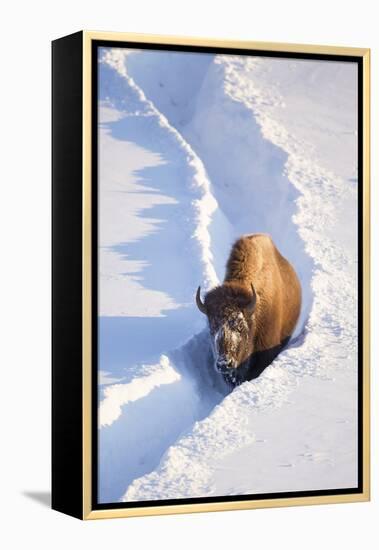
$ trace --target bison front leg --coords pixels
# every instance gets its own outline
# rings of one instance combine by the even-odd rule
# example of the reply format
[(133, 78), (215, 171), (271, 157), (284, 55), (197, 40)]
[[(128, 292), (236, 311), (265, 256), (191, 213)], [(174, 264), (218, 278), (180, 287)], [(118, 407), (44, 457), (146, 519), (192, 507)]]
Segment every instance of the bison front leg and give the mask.
[(260, 376), (260, 375), (265, 369), (265, 368), (271, 364), (286, 344), (285, 342), (265, 350), (254, 353), (250, 358), (249, 363), (249, 367), (247, 377), (248, 381), (254, 379)]

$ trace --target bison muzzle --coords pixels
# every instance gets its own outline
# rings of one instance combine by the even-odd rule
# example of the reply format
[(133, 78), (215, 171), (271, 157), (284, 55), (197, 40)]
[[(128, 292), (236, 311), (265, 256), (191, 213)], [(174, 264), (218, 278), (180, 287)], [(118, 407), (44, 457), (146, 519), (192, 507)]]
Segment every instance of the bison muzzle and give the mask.
[(196, 295), (196, 302), (199, 310), (207, 316), (216, 369), (232, 387), (258, 376), (273, 360), (288, 342), (297, 324), (301, 307), (301, 287), (294, 268), (280, 253), (269, 236), (264, 234), (253, 234), (239, 238), (233, 246), (227, 265), (223, 284), (207, 293), (203, 302), (201, 298), (201, 290), (199, 286)]

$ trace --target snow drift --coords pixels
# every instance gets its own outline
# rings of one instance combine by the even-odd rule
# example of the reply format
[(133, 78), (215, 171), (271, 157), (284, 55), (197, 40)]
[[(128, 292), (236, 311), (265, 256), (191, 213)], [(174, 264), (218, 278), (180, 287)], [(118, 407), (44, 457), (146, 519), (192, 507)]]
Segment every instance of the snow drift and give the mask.
[[(100, 502), (141, 500), (344, 487), (357, 485), (356, 426), (356, 244), (356, 123), (355, 68), (353, 64), (161, 52), (102, 49), (100, 63), (99, 148), (100, 178), (99, 457)], [(258, 379), (244, 384), (230, 393), (214, 372), (205, 322), (194, 305), (194, 293), (199, 283), (207, 290), (223, 279), (225, 263), (233, 240), (243, 233), (269, 232), (281, 252), (293, 263), (301, 280), (303, 292), (302, 314), (291, 344)]]

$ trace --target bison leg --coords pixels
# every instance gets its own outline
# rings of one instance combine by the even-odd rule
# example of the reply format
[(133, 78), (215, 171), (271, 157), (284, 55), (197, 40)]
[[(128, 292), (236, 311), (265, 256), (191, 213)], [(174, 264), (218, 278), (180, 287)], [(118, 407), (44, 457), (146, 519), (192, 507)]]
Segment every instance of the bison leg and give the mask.
[(290, 338), (288, 337), (280, 344), (269, 349), (262, 351), (257, 352), (253, 354), (250, 358), (249, 367), (246, 380), (251, 380), (259, 377), (265, 368), (270, 365), (287, 344)]

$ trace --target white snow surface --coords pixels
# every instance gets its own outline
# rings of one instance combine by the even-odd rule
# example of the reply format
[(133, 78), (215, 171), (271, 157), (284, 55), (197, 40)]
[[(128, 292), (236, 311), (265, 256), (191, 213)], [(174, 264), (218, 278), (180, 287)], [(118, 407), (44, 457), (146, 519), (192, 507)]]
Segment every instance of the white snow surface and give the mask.
[[(350, 63), (117, 49), (102, 49), (99, 61), (99, 274), (99, 502), (133, 501), (326, 489), (349, 488), (357, 486), (357, 81), (356, 66)], [(214, 371), (205, 318), (195, 307), (194, 296), (198, 284), (205, 292), (221, 281), (232, 242), (241, 234), (268, 232), (282, 253), (293, 263), (302, 282), (303, 300), (301, 317), (291, 343), (255, 381), (246, 382), (231, 392)]]

